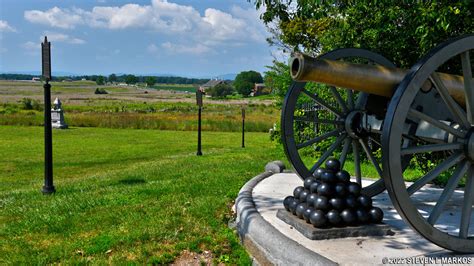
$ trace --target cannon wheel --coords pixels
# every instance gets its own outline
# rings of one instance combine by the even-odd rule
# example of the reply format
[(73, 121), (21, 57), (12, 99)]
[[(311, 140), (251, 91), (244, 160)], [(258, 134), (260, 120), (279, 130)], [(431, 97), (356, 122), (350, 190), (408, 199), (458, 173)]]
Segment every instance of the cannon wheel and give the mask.
[[(315, 94), (305, 89), (306, 82), (293, 82), (290, 87), (285, 99), (283, 106), (281, 120), (283, 146), (288, 159), (299, 176), (303, 179), (312, 175), (316, 169), (328, 159), (336, 149), (342, 148), (340, 157), (341, 165), (344, 166), (348, 153), (352, 151), (354, 158), (354, 167), (356, 174), (356, 182), (361, 183), (361, 164), (360, 153), (365, 152), (372, 163), (379, 173), (380, 179), (370, 185), (363, 188), (362, 192), (367, 195), (372, 196), (381, 193), (385, 188), (382, 178), (382, 171), (380, 166), (368, 145), (368, 141), (372, 141), (380, 143), (380, 138), (374, 139), (369, 136), (361, 137), (347, 132), (347, 128), (359, 111), (364, 112), (368, 96), (366, 93), (357, 93), (350, 90), (336, 88), (332, 87), (331, 92), (336, 100), (337, 106), (326, 102)], [(337, 60), (350, 58), (361, 59), (377, 64), (390, 67), (396, 67), (389, 60), (378, 54), (367, 50), (354, 48), (335, 50), (320, 56), (321, 59)], [(332, 121), (324, 121), (315, 119), (309, 120), (306, 118), (295, 116), (298, 98), (303, 95), (310, 98), (317, 105), (322, 107), (321, 112), (332, 113), (336, 114), (336, 119)], [(301, 147), (315, 144), (325, 140), (330, 137), (337, 137), (336, 141), (326, 150), (319, 160), (311, 167), (307, 167), (303, 161), (300, 151)], [(295, 127), (298, 122), (308, 122), (316, 124), (316, 126), (324, 124), (333, 124), (335, 129), (324, 132), (318, 136), (306, 141), (303, 143), (296, 143), (295, 133)], [(347, 90), (346, 101), (341, 95)]]
[[(384, 124), (382, 136), (384, 178), (387, 189), (393, 203), (398, 212), (411, 227), (427, 239), (437, 245), (450, 250), (461, 253), (474, 253), (474, 216), (472, 210), (474, 202), (474, 86), (473, 79), (474, 35), (468, 35), (443, 43), (434, 49), (414, 66), (398, 87), (389, 105)], [(431, 167), (426, 174), (410, 183), (404, 182), (404, 173), (400, 157), (407, 154), (434, 154), (441, 151), (446, 155), (440, 163)], [(442, 130), (448, 138), (441, 142), (434, 143), (424, 142), (412, 142), (407, 146), (402, 144), (407, 137), (404, 133), (403, 125), (410, 121), (426, 122)], [(447, 114), (454, 120), (449, 123), (443, 122), (417, 109), (417, 105), (414, 101), (416, 97), (423, 97), (421, 88), (428, 79), (443, 105), (436, 108), (445, 108)], [(447, 71), (464, 77), (464, 98), (467, 108), (462, 107), (449, 93), (443, 82), (435, 71)], [(425, 196), (436, 193), (427, 183), (442, 175), (448, 177), (447, 182), (435, 202)], [(461, 180), (465, 180), (464, 192), (455, 190)], [(456, 216), (456, 223), (452, 224), (442, 217)], [(452, 67), (448, 70), (448, 66), (457, 66), (457, 72)]]

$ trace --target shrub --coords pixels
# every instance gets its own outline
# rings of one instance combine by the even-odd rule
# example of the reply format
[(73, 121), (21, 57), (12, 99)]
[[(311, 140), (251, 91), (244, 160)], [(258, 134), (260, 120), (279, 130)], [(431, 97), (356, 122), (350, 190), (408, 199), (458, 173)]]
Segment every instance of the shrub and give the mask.
[(210, 88), (206, 91), (206, 92), (211, 95), (211, 97), (215, 98), (226, 97), (227, 95), (231, 95), (233, 94), (235, 90), (234, 89), (231, 85), (224, 83), (222, 83)]
[(23, 110), (41, 110), (41, 107), (37, 100), (36, 100), (29, 98), (23, 98), (21, 101), (21, 105)]
[(108, 93), (105, 89), (101, 88), (96, 88), (95, 92), (93, 93), (98, 94), (108, 94)]

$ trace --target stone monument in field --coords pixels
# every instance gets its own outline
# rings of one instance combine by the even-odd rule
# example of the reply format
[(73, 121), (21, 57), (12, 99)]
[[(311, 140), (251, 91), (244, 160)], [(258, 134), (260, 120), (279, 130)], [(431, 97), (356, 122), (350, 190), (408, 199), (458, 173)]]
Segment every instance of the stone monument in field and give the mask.
[(53, 104), (54, 104), (53, 110), (52, 108), (51, 111), (51, 120), (52, 126), (53, 128), (62, 129), (67, 129), (68, 127), (64, 120), (64, 113), (61, 107), (62, 105), (61, 101), (57, 98), (56, 98)]

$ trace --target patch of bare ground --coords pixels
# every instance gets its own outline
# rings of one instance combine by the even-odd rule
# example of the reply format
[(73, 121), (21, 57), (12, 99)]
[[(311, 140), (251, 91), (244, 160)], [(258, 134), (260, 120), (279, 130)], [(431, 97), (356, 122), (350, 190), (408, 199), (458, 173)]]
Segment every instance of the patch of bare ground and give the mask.
[[(200, 254), (186, 250), (180, 254), (180, 256), (170, 265), (178, 266), (199, 265), (214, 265), (213, 258), (214, 260), (213, 254), (209, 251), (204, 251), (204, 252)], [(225, 265), (221, 263), (220, 263), (217, 265)]]

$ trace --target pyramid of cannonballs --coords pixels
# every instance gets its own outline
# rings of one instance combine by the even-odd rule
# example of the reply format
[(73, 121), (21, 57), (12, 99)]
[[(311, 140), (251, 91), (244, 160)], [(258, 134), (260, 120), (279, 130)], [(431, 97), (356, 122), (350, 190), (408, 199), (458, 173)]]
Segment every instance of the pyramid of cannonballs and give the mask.
[(318, 168), (315, 172), (313, 177), (309, 177), (304, 180), (304, 186), (299, 186), (294, 189), (293, 196), (289, 196), (284, 199), (284, 206), (286, 210), (316, 227), (321, 228), (335, 226), (351, 226), (368, 224), (373, 223), (380, 223), (383, 218), (383, 213), (381, 209), (372, 206), (372, 198), (361, 194), (361, 187), (358, 183), (350, 182), (350, 176), (348, 172), (340, 169), (341, 164), (337, 159), (331, 158), (325, 162), (326, 168)]

